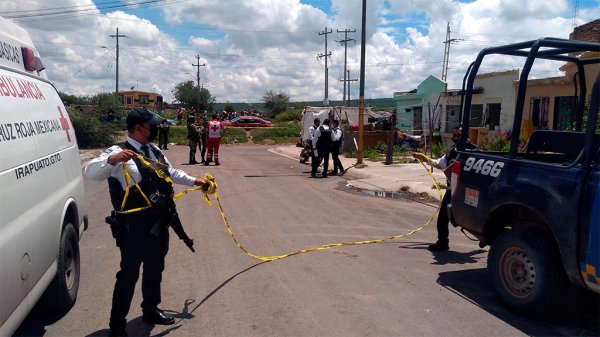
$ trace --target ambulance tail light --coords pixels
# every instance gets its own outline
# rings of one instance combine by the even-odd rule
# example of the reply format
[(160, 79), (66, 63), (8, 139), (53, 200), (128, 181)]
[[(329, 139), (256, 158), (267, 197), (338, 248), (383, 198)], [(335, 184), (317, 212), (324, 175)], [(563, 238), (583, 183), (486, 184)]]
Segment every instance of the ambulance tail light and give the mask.
[(451, 194), (452, 198), (454, 198), (454, 196), (457, 190), (457, 188), (459, 181), (461, 169), (461, 163), (457, 160), (453, 162), (451, 172), (451, 182), (450, 180)]
[(24, 68), (29, 71), (36, 71), (37, 69), (37, 64), (35, 55), (33, 50), (29, 48), (25, 47), (22, 47), (22, 52), (24, 64)]

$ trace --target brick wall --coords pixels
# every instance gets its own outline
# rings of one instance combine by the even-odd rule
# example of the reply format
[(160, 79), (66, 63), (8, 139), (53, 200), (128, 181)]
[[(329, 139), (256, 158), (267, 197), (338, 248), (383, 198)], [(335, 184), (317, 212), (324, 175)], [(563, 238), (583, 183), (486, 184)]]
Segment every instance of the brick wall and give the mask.
[(573, 32), (569, 35), (569, 39), (593, 42), (600, 42), (600, 19), (598, 19), (580, 26), (574, 28)]

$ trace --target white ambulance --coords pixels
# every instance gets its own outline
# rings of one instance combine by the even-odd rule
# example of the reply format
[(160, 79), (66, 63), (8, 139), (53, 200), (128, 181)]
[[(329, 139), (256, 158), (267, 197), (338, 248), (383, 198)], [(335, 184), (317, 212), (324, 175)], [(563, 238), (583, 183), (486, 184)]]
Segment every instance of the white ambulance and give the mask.
[(11, 336), (41, 297), (51, 310), (57, 309), (66, 312), (75, 302), (78, 290), (80, 269), (79, 240), (83, 231), (87, 228), (87, 217), (84, 211), (84, 193), (79, 151), (73, 127), (57, 91), (46, 78), (44, 67), (28, 33), (10, 21), (0, 18), (0, 336)]

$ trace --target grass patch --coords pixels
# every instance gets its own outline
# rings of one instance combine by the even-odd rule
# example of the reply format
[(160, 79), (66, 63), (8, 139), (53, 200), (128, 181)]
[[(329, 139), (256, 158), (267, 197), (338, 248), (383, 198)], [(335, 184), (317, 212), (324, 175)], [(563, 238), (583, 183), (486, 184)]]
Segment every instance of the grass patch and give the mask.
[(258, 128), (252, 129), (251, 133), (253, 138), (253, 142), (257, 144), (285, 144), (296, 143), (300, 137), (300, 133), (302, 128), (300, 124), (294, 123), (276, 123), (274, 127), (266, 128)]
[(222, 145), (223, 144), (232, 144), (247, 143), (248, 141), (247, 135), (245, 130), (241, 128), (228, 128), (225, 135), (221, 140)]

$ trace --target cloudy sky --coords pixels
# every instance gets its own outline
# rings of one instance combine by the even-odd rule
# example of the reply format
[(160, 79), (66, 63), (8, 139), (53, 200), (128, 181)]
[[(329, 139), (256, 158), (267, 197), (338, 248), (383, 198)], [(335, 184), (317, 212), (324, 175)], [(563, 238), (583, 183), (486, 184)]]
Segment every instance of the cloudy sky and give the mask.
[[(316, 56), (325, 54), (325, 35), (328, 39), (329, 99), (342, 100), (344, 65), (343, 30), (357, 30), (349, 35), (347, 61), (351, 79), (357, 78), (360, 72), (361, 0), (51, 0), (1, 0), (0, 16), (11, 19), (28, 30), (48, 70), (48, 76), (60, 91), (81, 96), (115, 91), (115, 73), (116, 39), (109, 36), (118, 33), (126, 36), (119, 39), (119, 90), (132, 88), (160, 93), (171, 102), (174, 84), (189, 80), (195, 81), (199, 55), (200, 81), (221, 102), (259, 102), (267, 90), (281, 91), (289, 95), (292, 101), (324, 99), (324, 74), (325, 58)], [(451, 26), (451, 38), (456, 40), (451, 44), (448, 77), (449, 88), (459, 88), (466, 68), (479, 50), (485, 47), (548, 36), (567, 38), (574, 26), (600, 18), (600, 0), (367, 0), (366, 59), (365, 98), (393, 97), (394, 92), (412, 90), (430, 74), (441, 79), (447, 23)], [(488, 65), (487, 71), (509, 70), (517, 65), (501, 63)], [(553, 67), (541, 69), (540, 76), (559, 76)], [(351, 82), (351, 98), (358, 98), (358, 81)], [(575, 19), (573, 3), (578, 3)]]

